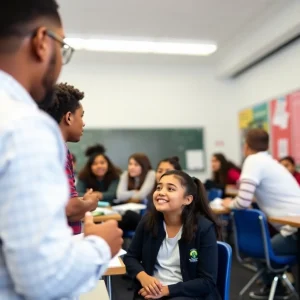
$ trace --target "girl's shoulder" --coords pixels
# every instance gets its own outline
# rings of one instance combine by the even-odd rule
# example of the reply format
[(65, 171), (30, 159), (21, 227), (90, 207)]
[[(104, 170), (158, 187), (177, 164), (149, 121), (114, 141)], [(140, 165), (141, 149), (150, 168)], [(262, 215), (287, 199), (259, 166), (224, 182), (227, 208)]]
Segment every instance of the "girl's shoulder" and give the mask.
[(201, 214), (198, 218), (197, 227), (197, 232), (200, 234), (204, 232), (207, 232), (213, 225), (214, 227), (214, 223), (210, 220), (204, 216), (202, 215)]

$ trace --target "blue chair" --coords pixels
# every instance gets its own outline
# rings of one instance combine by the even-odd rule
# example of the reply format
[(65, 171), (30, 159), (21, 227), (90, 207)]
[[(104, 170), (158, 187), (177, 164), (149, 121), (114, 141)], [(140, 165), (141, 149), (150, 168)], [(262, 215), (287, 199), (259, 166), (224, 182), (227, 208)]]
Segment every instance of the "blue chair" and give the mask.
[(212, 201), (217, 198), (222, 198), (223, 196), (223, 191), (221, 189), (213, 188), (209, 190), (208, 189), (207, 196), (208, 200), (211, 201)]
[(232, 255), (232, 249), (230, 245), (226, 243), (222, 242), (218, 242), (218, 268), (217, 287), (218, 289), (222, 300), (229, 300), (230, 296), (230, 277), (231, 273)]
[(293, 286), (284, 273), (288, 268), (296, 263), (296, 256), (281, 256), (275, 255), (272, 248), (270, 235), (266, 218), (262, 211), (254, 209), (247, 210), (232, 210), (233, 229), (234, 233), (236, 254), (238, 261), (242, 264), (246, 264), (250, 261), (245, 258), (250, 258), (255, 260), (264, 262), (267, 266), (257, 271), (257, 272), (246, 285), (239, 294), (239, 299), (242, 299), (243, 295), (262, 274), (267, 271), (271, 272), (275, 274), (270, 293), (269, 300), (273, 300), (276, 290), (278, 280), (284, 281), (292, 293), (299, 299), (298, 295)]

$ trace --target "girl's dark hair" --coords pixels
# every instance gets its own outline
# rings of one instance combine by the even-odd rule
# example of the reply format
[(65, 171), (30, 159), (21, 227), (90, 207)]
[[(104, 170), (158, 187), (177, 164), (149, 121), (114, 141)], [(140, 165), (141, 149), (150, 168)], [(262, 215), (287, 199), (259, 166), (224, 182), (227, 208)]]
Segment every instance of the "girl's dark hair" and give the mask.
[(278, 161), (281, 162), (285, 160), (288, 161), (294, 166), (295, 166), (295, 162), (294, 158), (290, 156), (287, 156), (282, 158)]
[(143, 184), (145, 180), (145, 178), (149, 170), (153, 169), (152, 168), (150, 161), (147, 155), (143, 153), (135, 153), (130, 156), (128, 161), (131, 159), (133, 159), (141, 166), (142, 170), (142, 172), (139, 179), (139, 185), (137, 186), (135, 186), (135, 178), (129, 176), (129, 172), (128, 175), (128, 190), (140, 189)]
[(163, 162), (167, 162), (171, 164), (174, 168), (176, 170), (180, 170), (181, 172), (182, 168), (179, 162), (179, 158), (176, 156), (172, 156), (174, 157), (171, 157), (163, 159), (158, 163), (157, 168), (158, 170), (159, 165)]
[[(203, 216), (212, 222), (214, 225), (216, 233), (218, 239), (221, 239), (221, 228), (216, 219), (216, 218), (211, 209), (206, 195), (206, 191), (203, 185), (200, 180), (194, 177), (190, 177), (186, 172), (176, 170), (172, 170), (163, 174), (161, 178), (172, 175), (176, 177), (180, 181), (181, 185), (185, 188), (185, 196), (192, 195), (194, 200), (188, 205), (183, 208), (182, 215), (182, 223), (183, 225), (182, 238), (187, 241), (191, 241), (198, 227), (198, 220), (200, 216)], [(150, 207), (150, 210), (147, 215), (147, 221), (146, 225), (148, 230), (152, 231), (153, 235), (157, 237), (158, 227), (158, 221), (161, 217), (162, 213), (157, 211), (154, 205)]]
[(111, 161), (108, 156), (104, 155), (106, 150), (102, 145), (97, 144), (88, 148), (85, 152), (85, 154), (88, 158), (87, 162), (85, 166), (80, 172), (78, 178), (86, 183), (87, 188), (92, 188), (93, 190), (97, 190), (97, 178), (93, 173), (91, 169), (91, 167), (97, 157), (101, 155), (107, 161), (108, 165), (108, 169), (103, 179), (104, 183), (104, 187), (106, 191), (113, 180), (119, 179), (121, 173), (119, 169), (115, 167), (113, 163)]
[(221, 153), (216, 153), (212, 155), (220, 162), (220, 168), (218, 171), (214, 171), (213, 174), (213, 181), (218, 184), (226, 185), (227, 183), (227, 175), (229, 170), (231, 169), (235, 169), (241, 172), (241, 169), (233, 163), (227, 160), (225, 156)]

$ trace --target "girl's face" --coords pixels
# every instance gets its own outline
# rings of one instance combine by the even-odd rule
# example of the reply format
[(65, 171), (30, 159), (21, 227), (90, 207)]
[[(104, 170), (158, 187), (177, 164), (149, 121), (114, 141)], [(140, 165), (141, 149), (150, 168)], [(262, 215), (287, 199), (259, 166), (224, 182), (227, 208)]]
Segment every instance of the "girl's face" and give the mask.
[(158, 183), (161, 176), (168, 171), (173, 170), (174, 170), (174, 166), (168, 162), (161, 162), (158, 167), (156, 171), (156, 183)]
[(93, 174), (97, 177), (104, 177), (106, 174), (108, 170), (108, 163), (104, 156), (102, 155), (98, 155), (94, 160), (94, 161), (91, 166), (91, 170)]
[(155, 207), (157, 211), (164, 213), (173, 212), (171, 213), (177, 212), (181, 213), (185, 205), (189, 205), (193, 200), (193, 196), (190, 195), (186, 196), (185, 193), (185, 189), (182, 185), (180, 181), (176, 176), (172, 175), (168, 175), (162, 177), (157, 185), (156, 190), (153, 195), (153, 202)]
[(132, 158), (129, 159), (128, 168), (128, 172), (130, 177), (139, 177), (142, 173), (142, 168), (140, 164), (135, 160)]
[(294, 174), (295, 170), (295, 166), (288, 160), (283, 160), (280, 162), (290, 173)]
[(221, 166), (221, 164), (219, 160), (214, 156), (212, 156), (211, 163), (211, 167), (213, 172), (216, 172), (220, 170)]

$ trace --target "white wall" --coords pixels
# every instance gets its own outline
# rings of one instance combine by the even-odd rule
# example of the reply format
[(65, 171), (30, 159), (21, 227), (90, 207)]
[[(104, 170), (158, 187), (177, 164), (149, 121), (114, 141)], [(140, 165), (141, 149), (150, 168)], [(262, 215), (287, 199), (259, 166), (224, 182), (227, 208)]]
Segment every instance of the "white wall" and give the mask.
[[(212, 152), (216, 150), (215, 141), (223, 141), (224, 145), (217, 149), (229, 154), (235, 151), (232, 146), (232, 136), (229, 130), (237, 126), (236, 120), (232, 118), (227, 120), (228, 115), (231, 115), (234, 100), (231, 96), (231, 84), (215, 80), (212, 68), (205, 66), (201, 67), (192, 64), (160, 63), (128, 63), (124, 62), (112, 63), (105, 63), (101, 57), (86, 52), (79, 55), (70, 65), (65, 67), (61, 77), (61, 81), (66, 81), (76, 86), (87, 94), (84, 103), (86, 126), (99, 128), (126, 127), (201, 127), (205, 127), (205, 142), (207, 163), (208, 167)], [(197, 175), (203, 179), (210, 175), (210, 170)], [(93, 59), (89, 59), (88, 55), (94, 55)]]
[[(271, 57), (267, 60), (243, 74), (234, 81), (235, 105), (233, 105), (233, 113), (237, 116), (239, 110), (246, 108), (254, 104), (264, 102), (273, 99), (274, 97), (281, 96), (300, 88), (300, 41), (291, 45), (277, 54)], [(238, 127), (235, 127), (235, 132), (231, 132), (234, 136), (238, 136)], [(237, 144), (234, 146), (238, 147), (239, 140), (234, 139)], [(235, 158), (238, 159), (240, 155)]]

